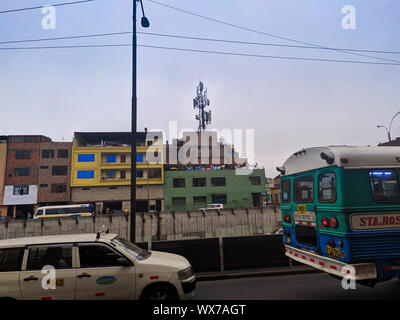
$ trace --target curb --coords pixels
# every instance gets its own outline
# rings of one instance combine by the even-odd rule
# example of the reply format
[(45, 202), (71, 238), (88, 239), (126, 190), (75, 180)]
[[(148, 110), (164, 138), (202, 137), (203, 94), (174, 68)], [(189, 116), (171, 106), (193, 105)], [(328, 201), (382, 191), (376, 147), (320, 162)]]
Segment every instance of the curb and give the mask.
[(231, 273), (221, 272), (213, 274), (208, 275), (202, 274), (196, 274), (196, 281), (199, 282), (204, 281), (223, 280), (243, 278), (258, 277), (274, 276), (291, 275), (302, 274), (319, 273), (323, 273), (323, 271), (316, 269), (312, 268), (306, 269), (299, 269), (293, 268), (293, 270), (287, 269), (289, 270), (284, 270), (268, 271), (270, 270), (251, 272), (253, 271), (246, 271), (235, 273)]

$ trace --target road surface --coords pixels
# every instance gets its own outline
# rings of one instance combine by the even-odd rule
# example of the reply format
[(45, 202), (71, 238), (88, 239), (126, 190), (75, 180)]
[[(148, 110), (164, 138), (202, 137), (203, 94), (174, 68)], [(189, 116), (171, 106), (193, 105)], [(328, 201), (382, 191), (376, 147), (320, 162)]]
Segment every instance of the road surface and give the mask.
[(400, 281), (396, 279), (381, 283), (372, 288), (357, 284), (355, 289), (344, 290), (341, 284), (341, 280), (334, 279), (325, 273), (314, 273), (312, 274), (305, 274), (278, 276), (258, 277), (198, 282), (194, 299), (197, 300), (271, 300), (276, 299), (283, 300), (290, 299), (295, 300), (299, 299), (312, 300), (334, 300), (338, 299), (342, 300), (363, 299), (400, 299)]

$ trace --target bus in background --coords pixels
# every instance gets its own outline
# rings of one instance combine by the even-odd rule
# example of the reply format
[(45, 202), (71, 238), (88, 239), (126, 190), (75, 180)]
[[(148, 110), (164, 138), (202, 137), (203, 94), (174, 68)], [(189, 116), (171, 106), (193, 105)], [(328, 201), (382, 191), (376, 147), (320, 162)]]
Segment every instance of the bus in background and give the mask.
[(288, 158), (282, 166), (277, 168), (281, 176), (281, 207), (285, 253), (290, 258), (340, 278), (350, 278), (349, 274), (358, 282), (372, 286), (379, 282), (400, 276), (400, 194), (399, 190), (400, 166), (400, 147), (369, 147), (331, 146), (309, 148), (298, 151)]
[(80, 204), (76, 205), (69, 205), (53, 206), (49, 206), (39, 207), (34, 214), (33, 219), (50, 218), (72, 217), (85, 216), (90, 216), (94, 215), (94, 206), (91, 204)]

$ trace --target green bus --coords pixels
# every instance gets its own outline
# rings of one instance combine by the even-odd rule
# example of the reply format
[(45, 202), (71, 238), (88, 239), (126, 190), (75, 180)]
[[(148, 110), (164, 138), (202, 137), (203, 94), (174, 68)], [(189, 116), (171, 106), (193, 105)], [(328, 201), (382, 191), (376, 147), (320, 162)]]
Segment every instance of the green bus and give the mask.
[(321, 270), (339, 278), (353, 277), (355, 281), (373, 286), (378, 282), (400, 276), (400, 194), (399, 189), (400, 167), (400, 147), (377, 147), (329, 146), (303, 149), (290, 156), (278, 170), (281, 176), (281, 208), (285, 254), (292, 259)]

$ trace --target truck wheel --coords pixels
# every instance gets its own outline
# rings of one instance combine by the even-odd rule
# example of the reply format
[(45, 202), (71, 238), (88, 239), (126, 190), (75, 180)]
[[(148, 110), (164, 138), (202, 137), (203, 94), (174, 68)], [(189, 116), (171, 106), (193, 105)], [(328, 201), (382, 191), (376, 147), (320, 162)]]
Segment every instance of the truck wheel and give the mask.
[(155, 285), (146, 290), (146, 291), (143, 296), (143, 300), (156, 300), (167, 301), (178, 300), (178, 297), (176, 293), (169, 286), (163, 285)]

